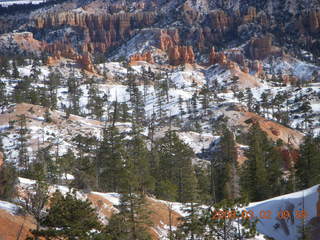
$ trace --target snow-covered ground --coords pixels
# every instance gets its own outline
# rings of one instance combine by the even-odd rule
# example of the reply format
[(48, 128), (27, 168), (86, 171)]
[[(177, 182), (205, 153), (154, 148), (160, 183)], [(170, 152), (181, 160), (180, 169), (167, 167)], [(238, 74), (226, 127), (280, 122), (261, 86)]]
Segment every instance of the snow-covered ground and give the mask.
[(32, 4), (38, 4), (48, 1), (46, 0), (20, 0), (6, 1), (2, 0), (1, 2), (0, 0), (0, 6), (5, 7), (12, 6), (10, 5), (15, 5)]
[(19, 208), (17, 205), (4, 201), (1, 201), (0, 199), (0, 209), (4, 210), (8, 212), (13, 215), (16, 213)]
[[(316, 226), (318, 230), (320, 226), (319, 216), (320, 212), (320, 204), (319, 185), (317, 185), (308, 189), (262, 201), (260, 202), (252, 203), (247, 207), (247, 211), (252, 210), (258, 221), (257, 226), (258, 231), (277, 240), (298, 240), (301, 234), (303, 223), (305, 224), (305, 229), (314, 220), (317, 224)], [(284, 211), (288, 211), (291, 217), (285, 218)], [(304, 218), (300, 218), (300, 216), (304, 210), (306, 214)]]

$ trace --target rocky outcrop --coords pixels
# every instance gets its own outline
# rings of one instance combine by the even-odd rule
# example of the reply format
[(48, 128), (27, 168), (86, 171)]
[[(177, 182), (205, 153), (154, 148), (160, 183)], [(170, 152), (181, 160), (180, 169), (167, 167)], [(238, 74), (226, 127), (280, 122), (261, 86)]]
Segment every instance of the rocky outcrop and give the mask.
[(241, 118), (240, 118), (238, 123), (241, 125), (246, 126), (248, 129), (254, 123), (259, 124), (260, 128), (266, 133), (269, 138), (275, 142), (279, 140), (281, 140), (286, 144), (290, 146), (294, 149), (299, 149), (299, 145), (300, 145), (303, 139), (303, 134), (300, 132), (296, 130), (291, 129), (284, 126), (275, 122), (268, 120), (256, 114), (249, 112), (245, 112)]
[(279, 55), (280, 53), (280, 49), (272, 45), (272, 40), (273, 38), (271, 34), (267, 34), (264, 36), (259, 38), (255, 38), (251, 39), (248, 47), (248, 51), (249, 57), (253, 59), (257, 59), (261, 60), (269, 56), (277, 54)]
[(214, 31), (222, 33), (227, 31), (233, 22), (231, 17), (230, 17), (222, 10), (215, 10), (211, 12), (210, 11), (209, 16), (210, 28), (214, 29)]
[(256, 9), (255, 7), (249, 7), (247, 11), (247, 14), (243, 16), (243, 22), (245, 23), (252, 22), (256, 17), (257, 16)]
[(175, 65), (185, 64), (187, 63), (191, 64), (195, 63), (195, 56), (194, 51), (192, 46), (185, 46), (181, 45), (180, 35), (178, 29), (173, 29), (175, 30), (160, 30), (158, 35), (159, 39), (159, 48), (164, 51), (168, 54), (169, 62), (170, 64)]
[(95, 73), (95, 71), (92, 61), (91, 57), (89, 53), (84, 53), (83, 55), (79, 56), (77, 60), (80, 65), (81, 65), (82, 69), (83, 69), (89, 72)]
[(180, 37), (178, 28), (173, 30), (161, 30), (160, 29), (158, 39), (159, 37), (159, 48), (164, 51), (169, 51), (167, 50), (171, 49), (177, 45), (181, 44), (180, 43)]
[(209, 57), (209, 64), (218, 64), (230, 70), (240, 70), (239, 64), (237, 62), (230, 60), (225, 52), (221, 52), (217, 53), (214, 48), (212, 48)]
[(281, 74), (281, 79), (282, 79), (284, 84), (289, 85), (294, 85), (298, 82), (298, 78), (296, 76), (284, 74), (282, 76)]
[(192, 6), (192, 2), (190, 5), (190, 2), (186, 1), (182, 6), (181, 9), (183, 21), (187, 24), (191, 25), (196, 22), (197, 22), (199, 16), (199, 12), (198, 12), (190, 6)]
[(42, 51), (45, 45), (44, 43), (35, 39), (34, 40), (33, 33), (29, 32), (23, 32), (21, 33), (17, 33), (13, 34), (13, 38), (16, 43), (18, 44), (21, 49), (26, 50), (33, 50), (34, 52), (38, 51)]
[(239, 69), (243, 72), (246, 73), (250, 73), (258, 77), (264, 77), (265, 73), (264, 74), (263, 66), (262, 62), (258, 60), (254, 60), (252, 61), (245, 58), (241, 51), (237, 50), (230, 50), (225, 52), (221, 52), (217, 53), (214, 48), (212, 48), (209, 57), (209, 63), (210, 65), (214, 64), (218, 64), (226, 68), (231, 70), (234, 69)]
[(45, 51), (52, 55), (53, 57), (58, 58), (63, 57), (75, 60), (78, 58), (78, 54), (74, 49), (71, 44), (72, 43), (56, 42), (46, 46)]
[[(106, 52), (111, 47), (117, 45), (122, 41), (126, 40), (132, 33), (135, 29), (148, 26), (155, 22), (156, 14), (152, 12), (124, 13), (114, 14), (88, 14), (88, 13), (68, 11), (69, 12), (63, 12), (36, 17), (34, 19), (34, 27), (39, 30), (65, 26), (76, 27), (82, 31), (83, 35), (83, 40), (80, 49), (81, 51), (86, 52), (93, 53), (97, 51), (100, 52)], [(68, 42), (68, 39), (60, 39), (59, 41), (52, 44), (49, 48), (55, 55), (57, 49), (62, 52), (69, 52), (70, 45), (77, 45), (80, 43), (72, 43)]]
[(10, 54), (16, 54), (28, 52), (29, 53), (38, 54), (44, 50), (46, 46), (46, 43), (36, 40), (31, 32), (13, 32), (15, 33), (11, 33), (0, 35), (0, 50), (1, 54), (4, 54), (8, 52)]
[(2, 152), (0, 152), (0, 169), (4, 163), (4, 156)]
[(218, 53), (216, 52), (214, 46), (211, 50), (209, 57), (209, 64), (212, 64), (210, 65), (216, 64), (225, 65), (227, 61), (227, 59), (224, 53), (222, 52)]
[(174, 65), (187, 64), (185, 63), (193, 64), (195, 61), (195, 57), (192, 46), (175, 46), (169, 49), (169, 58), (170, 64)]
[(303, 11), (302, 14), (301, 13), (298, 21), (296, 21), (296, 27), (299, 31), (302, 34), (306, 34), (306, 32), (310, 32), (312, 34), (319, 33), (320, 29), (320, 10), (318, 9), (312, 9), (309, 11)]
[(150, 51), (140, 54), (138, 53), (131, 56), (130, 57), (130, 64), (134, 64), (139, 61), (143, 61), (147, 62), (151, 64), (154, 64), (154, 60), (152, 55)]
[(253, 60), (255, 61), (250, 62), (252, 71), (253, 71), (256, 76), (260, 77), (264, 77), (265, 73), (264, 74), (263, 66), (262, 62), (258, 60)]
[(315, 33), (319, 32), (320, 28), (320, 10), (316, 9), (314, 9), (310, 12), (309, 17), (308, 21), (309, 20), (310, 31), (314, 33)]

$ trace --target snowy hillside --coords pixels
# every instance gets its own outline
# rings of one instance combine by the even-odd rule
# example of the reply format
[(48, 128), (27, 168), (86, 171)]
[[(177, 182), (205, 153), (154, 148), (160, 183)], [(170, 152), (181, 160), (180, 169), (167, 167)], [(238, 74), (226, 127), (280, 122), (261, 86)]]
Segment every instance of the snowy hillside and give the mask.
[(310, 239), (319, 239), (320, 217), (320, 191), (319, 184), (315, 186), (305, 190), (289, 194), (266, 200), (261, 202), (251, 203), (247, 209), (253, 211), (255, 217), (251, 219), (258, 219), (257, 228), (259, 232), (277, 240), (295, 240), (300, 238), (303, 231), (310, 231)]

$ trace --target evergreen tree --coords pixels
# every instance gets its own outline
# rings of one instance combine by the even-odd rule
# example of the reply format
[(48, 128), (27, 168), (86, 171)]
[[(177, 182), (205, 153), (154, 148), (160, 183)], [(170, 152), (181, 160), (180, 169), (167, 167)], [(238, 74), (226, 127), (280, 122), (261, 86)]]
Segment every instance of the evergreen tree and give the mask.
[(250, 112), (254, 111), (253, 110), (254, 101), (252, 92), (250, 88), (247, 88), (246, 91), (246, 99), (247, 107)]
[(28, 141), (29, 135), (29, 131), (27, 127), (27, 123), (26, 116), (24, 115), (19, 115), (18, 118), (17, 122), (18, 126), (18, 136), (17, 140), (19, 144), (18, 144), (17, 148), (18, 152), (19, 166), (23, 169), (27, 169), (29, 162), (29, 158), (27, 148)]
[(216, 187), (216, 195), (217, 201), (224, 199), (235, 199), (239, 197), (239, 182), (237, 158), (237, 153), (234, 136), (232, 132), (225, 126), (223, 132), (220, 142), (220, 147), (217, 154), (218, 159), (215, 165), (214, 173), (215, 177)]
[(266, 135), (260, 128), (258, 124), (254, 124), (250, 129), (248, 135), (249, 144), (249, 148), (246, 153), (247, 159), (243, 166), (241, 180), (241, 185), (243, 193), (248, 195), (250, 200), (257, 201), (265, 199), (274, 195), (280, 188), (281, 181), (280, 179), (282, 175), (280, 168), (282, 163), (282, 158), (276, 152), (275, 146), (268, 140)]
[(7, 201), (10, 200), (16, 195), (16, 191), (15, 186), (17, 179), (17, 172), (14, 166), (10, 163), (4, 162), (3, 165), (0, 166), (0, 199), (3, 200)]
[(6, 91), (6, 84), (4, 82), (0, 81), (0, 106), (2, 113), (4, 110), (8, 105), (8, 97)]
[(126, 148), (127, 156), (125, 162), (125, 166), (126, 164), (125, 170), (128, 174), (123, 178), (129, 178), (128, 181), (130, 181), (132, 186), (132, 191), (136, 192), (136, 191), (144, 193), (148, 192), (153, 191), (154, 187), (154, 179), (151, 175), (150, 166), (150, 161), (151, 155), (147, 148), (145, 143), (142, 137), (137, 134), (135, 134), (132, 139), (128, 141)]
[(126, 122), (128, 121), (130, 116), (129, 115), (128, 110), (129, 112), (129, 108), (127, 104), (125, 103), (120, 103), (119, 106), (119, 117), (121, 121)]
[(0, 76), (7, 77), (9, 76), (9, 62), (7, 57), (3, 56), (1, 56), (0, 63)]
[(33, 59), (33, 61), (30, 73), (30, 77), (32, 81), (37, 83), (39, 80), (39, 75), (41, 74), (40, 63), (38, 59), (36, 58), (37, 59)]
[(60, 73), (58, 72), (53, 72), (51, 68), (48, 76), (48, 80), (46, 81), (49, 98), (49, 107), (52, 109), (56, 109), (57, 107), (57, 90), (59, 86), (61, 83), (61, 79), (62, 77)]
[(304, 189), (310, 187), (319, 183), (320, 181), (320, 174), (319, 176), (320, 168), (320, 141), (319, 137), (315, 139), (311, 134), (305, 135), (305, 137), (303, 142), (300, 147), (300, 156), (295, 166), (296, 170), (296, 175), (297, 187), (300, 189)]
[(57, 191), (50, 200), (52, 206), (47, 211), (47, 215), (41, 219), (41, 228), (31, 232), (36, 236), (43, 237), (46, 239), (77, 239), (90, 240), (100, 233), (102, 227), (98, 219), (97, 215), (95, 211), (91, 206), (91, 204), (88, 200), (84, 201), (76, 198), (75, 194), (67, 193), (65, 197), (59, 192)]
[(15, 60), (12, 60), (12, 77), (15, 78), (19, 78), (19, 72), (17, 68), (17, 65)]
[(102, 117), (104, 113), (104, 109), (103, 108), (108, 99), (107, 100), (107, 95), (105, 95), (102, 97), (99, 91), (95, 85), (93, 84), (92, 83), (89, 87), (88, 94), (89, 95), (88, 98), (87, 108), (92, 116), (93, 115), (98, 119), (100, 120)]
[(29, 103), (30, 101), (30, 94), (31, 82), (29, 78), (24, 78), (23, 80), (18, 82), (16, 86), (15, 86), (12, 94), (13, 100), (13, 102), (20, 103), (25, 102)]
[(121, 172), (123, 168), (125, 153), (123, 137), (119, 132), (116, 127), (112, 125), (104, 130), (103, 139), (100, 146), (97, 154), (96, 163), (96, 177), (98, 178), (96, 181), (100, 189), (104, 191), (108, 191), (119, 192), (120, 188), (120, 184)]
[(67, 174), (71, 174), (74, 169), (75, 163), (76, 160), (73, 152), (69, 149), (68, 149), (67, 153), (63, 155), (60, 157), (58, 157), (57, 162), (59, 174), (60, 175), (59, 178), (61, 179), (65, 178), (66, 181), (67, 179)]
[(196, 203), (190, 202), (192, 203), (186, 204), (186, 205), (184, 209), (183, 209), (186, 215), (186, 216), (181, 218), (182, 224), (178, 225), (178, 228), (175, 234), (176, 234), (176, 239), (189, 239), (194, 240), (199, 239), (203, 239), (204, 236), (206, 231), (206, 227), (204, 223), (204, 210), (201, 206), (201, 205)]
[(25, 196), (23, 197), (24, 199), (24, 209), (35, 218), (36, 222), (36, 229), (32, 233), (34, 234), (34, 238), (29, 238), (37, 240), (39, 239), (39, 235), (38, 231), (40, 230), (40, 224), (43, 219), (44, 216), (43, 211), (49, 199), (49, 194), (48, 187), (49, 187), (47, 183), (41, 179), (40, 174), (36, 182), (29, 191), (27, 191)]
[(159, 168), (158, 172), (156, 189), (157, 197), (161, 198), (165, 197), (164, 193), (160, 190), (166, 188), (163, 186), (167, 185), (168, 189), (177, 190), (176, 200), (183, 202), (187, 202), (192, 201), (195, 197), (195, 193), (197, 193), (197, 185), (194, 170), (192, 164), (192, 158), (194, 154), (191, 148), (180, 140), (175, 132), (171, 131), (166, 133), (165, 137), (159, 140), (156, 144), (157, 151), (159, 152)]
[(200, 101), (203, 109), (204, 109), (205, 113), (205, 115), (207, 115), (207, 111), (209, 104), (210, 99), (209, 94), (210, 94), (209, 87), (206, 85), (204, 85), (199, 93), (200, 97)]
[(107, 239), (116, 240), (151, 240), (151, 237), (149, 233), (147, 228), (152, 226), (152, 222), (150, 221), (149, 217), (151, 213), (148, 209), (146, 203), (146, 198), (144, 194), (138, 193), (133, 193), (129, 190), (130, 191), (121, 195), (119, 208), (120, 212), (112, 216), (108, 226), (106, 226)]
[(81, 114), (80, 107), (80, 98), (82, 94), (82, 91), (76, 78), (71, 74), (67, 80), (68, 91), (69, 105), (72, 114), (79, 115)]

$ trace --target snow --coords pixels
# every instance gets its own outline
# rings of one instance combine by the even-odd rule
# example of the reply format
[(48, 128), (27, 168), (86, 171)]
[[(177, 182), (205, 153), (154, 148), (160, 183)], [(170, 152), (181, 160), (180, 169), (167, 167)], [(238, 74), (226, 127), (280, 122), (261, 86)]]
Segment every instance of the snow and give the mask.
[(19, 183), (25, 185), (34, 185), (36, 182), (37, 181), (25, 178), (19, 177), (18, 180)]
[(13, 215), (15, 215), (15, 214), (19, 208), (17, 205), (7, 202), (3, 201), (0, 200), (0, 209), (4, 210), (8, 212)]
[(214, 140), (218, 138), (218, 136), (214, 136), (210, 133), (203, 133), (203, 134), (190, 131), (188, 132), (179, 132), (178, 135), (181, 140), (190, 147), (191, 147), (196, 154), (199, 153), (203, 153), (201, 152), (205, 149), (208, 149)]
[(73, 175), (69, 174), (63, 174), (62, 177), (62, 179), (70, 180), (74, 180), (75, 178)]
[(109, 201), (114, 205), (116, 206), (120, 205), (120, 199), (121, 195), (118, 193), (106, 193), (96, 192), (92, 192), (92, 193), (103, 197)]
[(187, 213), (184, 211), (185, 205), (181, 203), (177, 202), (171, 202), (163, 200), (154, 199), (152, 200), (157, 201), (166, 205), (171, 209), (179, 214), (184, 217), (187, 216)]
[(47, 0), (26, 0), (28, 1), (20, 0), (16, 0), (14, 1), (0, 1), (0, 6), (4, 7), (8, 7), (8, 6), (16, 4), (16, 5), (23, 4), (39, 4), (46, 1)]
[(201, 73), (196, 71), (192, 71), (188, 70), (190, 71), (179, 71), (172, 74), (170, 78), (172, 83), (175, 84), (176, 87), (181, 88), (189, 88), (193, 85), (193, 81), (194, 81), (199, 84), (196, 84), (201, 86), (206, 83), (205, 82), (204, 75)]
[[(249, 206), (245, 209), (254, 211), (254, 216), (257, 216), (258, 221), (257, 226), (257, 230), (261, 233), (273, 238), (277, 240), (293, 240), (298, 239), (300, 234), (299, 232), (303, 223), (303, 219), (298, 219), (295, 215), (295, 211), (305, 210), (308, 215), (304, 220), (306, 224), (313, 218), (317, 216), (317, 203), (320, 199), (318, 191), (319, 189), (319, 185), (315, 186), (305, 190), (277, 197), (263, 201), (249, 204)], [(277, 212), (287, 210), (293, 213), (292, 218), (284, 220), (279, 220)], [(263, 214), (263, 211), (271, 211), (270, 219), (263, 219), (260, 217), (260, 213)], [(275, 228), (278, 224), (281, 227)]]

